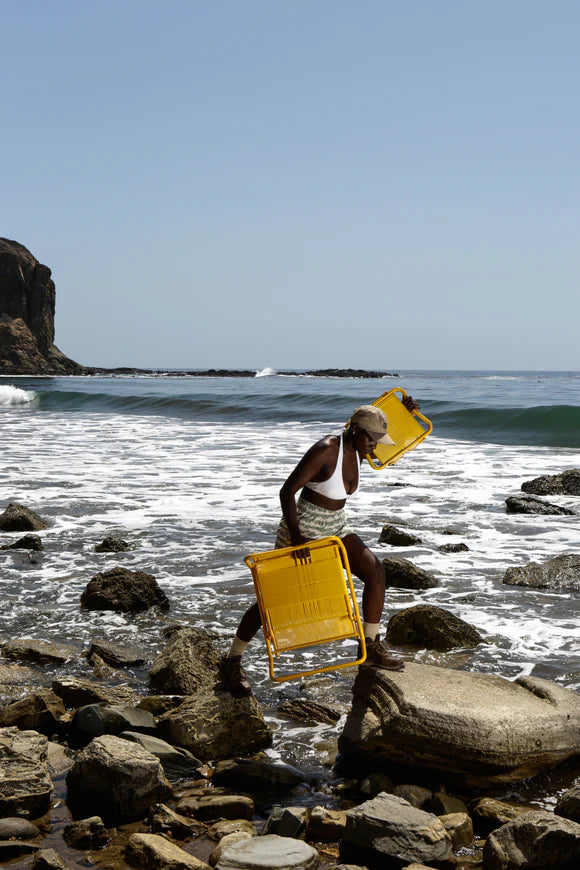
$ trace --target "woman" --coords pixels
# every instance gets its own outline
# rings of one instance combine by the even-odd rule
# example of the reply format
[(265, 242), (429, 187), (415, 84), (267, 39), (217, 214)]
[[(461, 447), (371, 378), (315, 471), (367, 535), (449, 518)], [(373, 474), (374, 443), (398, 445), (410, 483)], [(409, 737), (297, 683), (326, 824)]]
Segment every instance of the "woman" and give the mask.
[[(385, 596), (385, 574), (381, 563), (348, 524), (345, 509), (346, 499), (358, 489), (360, 465), (366, 454), (371, 453), (378, 443), (394, 443), (387, 433), (387, 420), (382, 410), (372, 405), (365, 405), (356, 409), (351, 418), (349, 427), (338, 435), (327, 436), (314, 444), (301, 459), (280, 490), (282, 517), (276, 539), (276, 548), (295, 546), (328, 536), (340, 537), (346, 549), (351, 572), (364, 583), (362, 603), (364, 633), (367, 650), (366, 663), (391, 670), (403, 670), (405, 661), (392, 655), (380, 640), (379, 631)], [(251, 687), (241, 666), (241, 658), (250, 642), (261, 626), (258, 604), (254, 604), (244, 614), (227, 656), (222, 657), (220, 672), (224, 686), (237, 697), (251, 695)], [(402, 401), (410, 412), (419, 408), (418, 404), (409, 396)], [(296, 505), (296, 495), (301, 489), (301, 494)]]

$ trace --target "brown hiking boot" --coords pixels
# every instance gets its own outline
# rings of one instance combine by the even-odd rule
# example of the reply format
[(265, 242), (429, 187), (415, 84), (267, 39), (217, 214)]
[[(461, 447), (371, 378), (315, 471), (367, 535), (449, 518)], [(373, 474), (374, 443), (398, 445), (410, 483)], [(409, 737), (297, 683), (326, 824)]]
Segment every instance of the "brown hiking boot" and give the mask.
[(237, 656), (231, 657), (223, 656), (220, 663), (220, 667), (219, 671), (222, 682), (226, 690), (230, 692), (235, 697), (244, 697), (252, 694), (252, 690), (245, 673), (241, 665), (241, 656)]
[[(366, 650), (367, 652), (366, 660), (363, 664), (377, 667), (393, 671), (400, 671), (404, 669), (405, 663), (403, 659), (392, 654), (384, 643), (378, 637), (374, 640), (365, 637)], [(361, 653), (359, 645), (359, 658)]]

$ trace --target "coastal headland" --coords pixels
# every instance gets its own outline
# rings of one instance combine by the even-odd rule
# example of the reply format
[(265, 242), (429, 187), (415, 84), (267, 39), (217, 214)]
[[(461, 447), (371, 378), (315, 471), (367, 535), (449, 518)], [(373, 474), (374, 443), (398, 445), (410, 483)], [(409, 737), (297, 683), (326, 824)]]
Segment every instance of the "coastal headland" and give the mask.
[[(67, 357), (55, 344), (55, 322), (56, 290), (50, 267), (40, 263), (28, 249), (17, 241), (0, 238), (0, 376), (20, 375), (87, 376), (103, 377), (110, 376), (132, 376), (227, 377), (256, 377), (256, 370), (238, 369), (172, 370), (144, 369), (132, 367), (107, 368), (83, 365)], [(287, 375), (304, 375), (313, 377), (368, 378), (399, 377), (396, 373), (348, 368), (328, 368), (319, 370), (283, 371)]]

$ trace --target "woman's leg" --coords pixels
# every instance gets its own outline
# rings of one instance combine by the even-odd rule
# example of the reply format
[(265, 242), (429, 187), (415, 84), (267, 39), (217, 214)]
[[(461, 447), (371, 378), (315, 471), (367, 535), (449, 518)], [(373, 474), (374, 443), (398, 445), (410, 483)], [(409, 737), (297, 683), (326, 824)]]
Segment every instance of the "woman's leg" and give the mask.
[(241, 664), (241, 658), (247, 646), (261, 627), (261, 621), (258, 604), (254, 603), (246, 612), (242, 618), (236, 634), (233, 640), (228, 654), (222, 658), (220, 669), (221, 678), (226, 689), (234, 696), (243, 697), (251, 694), (251, 687)]
[(236, 636), (246, 643), (250, 642), (262, 626), (258, 604), (256, 603), (250, 606), (243, 616), (238, 628)]
[(357, 534), (349, 534), (343, 540), (347, 553), (351, 570), (364, 584), (362, 603), (363, 617), (364, 622), (379, 624), (382, 615), (385, 597), (385, 575), (383, 567), (377, 558)]
[(378, 626), (382, 615), (385, 597), (385, 575), (383, 566), (358, 535), (354, 534), (349, 534), (342, 539), (348, 556), (351, 572), (361, 580), (364, 585), (362, 602), (363, 620), (365, 627), (365, 639), (367, 650), (367, 663), (390, 670), (402, 670), (404, 666), (404, 660), (393, 655), (381, 641), (378, 632)]

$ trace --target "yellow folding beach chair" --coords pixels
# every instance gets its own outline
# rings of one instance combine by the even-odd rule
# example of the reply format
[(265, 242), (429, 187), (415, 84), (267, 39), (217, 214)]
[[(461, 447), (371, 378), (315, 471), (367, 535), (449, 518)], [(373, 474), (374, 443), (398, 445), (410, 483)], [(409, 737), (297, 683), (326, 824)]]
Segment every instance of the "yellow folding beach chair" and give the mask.
[[(251, 554), (244, 559), (252, 573), (268, 654), (270, 676), (276, 683), (309, 675), (361, 664), (367, 658), (364, 636), (346, 551), (340, 539), (335, 537), (327, 537), (299, 546)], [(326, 666), (279, 676), (274, 675), (274, 658), (283, 653), (307, 647), (349, 639), (358, 640), (362, 655), (354, 660), (336, 662)], [(305, 549), (309, 550), (309, 557), (296, 555)]]
[(433, 427), (431, 422), (419, 411), (409, 412), (403, 404), (398, 394), (403, 398), (408, 395), (402, 388), (397, 388), (385, 393), (372, 403), (385, 413), (388, 423), (388, 434), (396, 444), (378, 444), (372, 454), (367, 454), (366, 458), (371, 467), (377, 470), (381, 469), (398, 461), (404, 453), (414, 448), (432, 432)]

